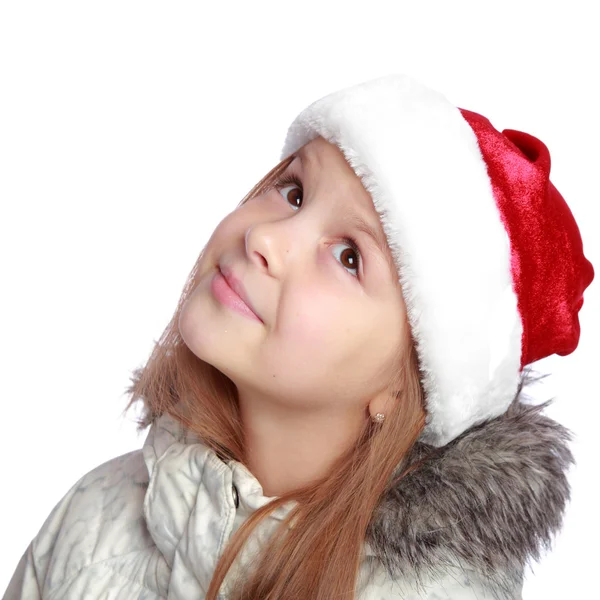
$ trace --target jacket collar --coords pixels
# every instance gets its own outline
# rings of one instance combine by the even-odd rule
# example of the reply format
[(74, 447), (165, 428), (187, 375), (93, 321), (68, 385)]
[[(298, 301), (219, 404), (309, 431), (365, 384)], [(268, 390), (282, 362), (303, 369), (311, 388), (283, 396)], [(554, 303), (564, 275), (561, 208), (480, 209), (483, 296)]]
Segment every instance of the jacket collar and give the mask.
[(553, 535), (561, 528), (565, 506), (571, 495), (566, 473), (574, 460), (567, 443), (573, 438), (568, 429), (541, 413), (552, 401), (534, 405), (523, 401), (523, 379), (511, 405), (505, 414), (471, 428), (445, 446), (437, 449), (418, 442), (407, 461), (413, 464), (426, 457), (423, 463), (388, 491), (382, 499), (368, 529), (367, 536), (373, 550), (393, 576), (414, 575), (418, 578), (447, 560), (475, 570), (493, 585), (508, 589), (521, 582), (524, 568), (531, 558), (538, 560), (542, 549), (549, 549)]
[[(142, 449), (142, 453), (149, 476), (143, 507), (143, 513), (148, 531), (171, 571), (170, 585), (183, 587), (174, 591), (182, 597), (196, 597), (206, 593), (218, 560), (228, 540), (224, 533), (239, 525), (255, 510), (274, 499), (263, 495), (261, 485), (242, 463), (235, 461), (225, 462), (196, 435), (165, 412), (152, 423)], [(260, 528), (273, 529), (286, 515), (293, 505), (289, 503), (272, 511)], [(243, 547), (243, 562), (251, 558), (259, 540), (253, 539)]]
[[(522, 401), (522, 384), (507, 412), (483, 424), (472, 427), (450, 443), (438, 449), (418, 442), (403, 467), (424, 461), (384, 494), (367, 531), (365, 553), (379, 558), (392, 577), (414, 576), (418, 578), (446, 563), (457, 563), (477, 571), (499, 586), (511, 585), (520, 580), (524, 566), (530, 558), (539, 559), (541, 549), (550, 547), (552, 536), (561, 528), (564, 509), (570, 495), (566, 472), (574, 461), (568, 445), (571, 435), (566, 428), (541, 413), (550, 401), (535, 406)], [(248, 515), (274, 498), (263, 496), (261, 483), (240, 463), (235, 461), (224, 462), (195, 435), (165, 413), (152, 424), (142, 452), (151, 478), (144, 505), (145, 515), (155, 542), (171, 566), (177, 546), (183, 536), (188, 535), (200, 486), (206, 488), (213, 501), (203, 509), (213, 511), (216, 518), (230, 518), (234, 506), (230, 487), (235, 484), (239, 499), (239, 514)], [(296, 502), (292, 502), (278, 508), (269, 519), (276, 521), (283, 520)], [(172, 515), (172, 520), (166, 525), (165, 515)]]

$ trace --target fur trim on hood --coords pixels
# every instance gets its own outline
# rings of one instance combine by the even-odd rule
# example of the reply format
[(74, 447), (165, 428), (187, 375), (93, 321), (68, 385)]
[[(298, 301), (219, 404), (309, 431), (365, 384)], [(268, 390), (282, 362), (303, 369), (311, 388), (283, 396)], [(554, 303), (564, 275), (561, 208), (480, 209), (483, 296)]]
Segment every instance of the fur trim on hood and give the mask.
[(542, 549), (550, 549), (553, 535), (561, 529), (565, 506), (570, 497), (570, 487), (565, 473), (575, 461), (568, 445), (573, 435), (568, 429), (541, 413), (554, 399), (535, 405), (523, 403), (523, 387), (534, 380), (525, 370), (517, 393), (506, 413), (471, 428), (445, 446), (438, 448), (421, 443), (415, 445), (402, 470), (408, 465), (418, 465), (384, 494), (367, 531), (367, 541), (392, 577), (413, 576), (418, 580), (454, 563), (476, 571), (501, 595), (522, 581), (524, 566), (531, 559), (539, 560)]

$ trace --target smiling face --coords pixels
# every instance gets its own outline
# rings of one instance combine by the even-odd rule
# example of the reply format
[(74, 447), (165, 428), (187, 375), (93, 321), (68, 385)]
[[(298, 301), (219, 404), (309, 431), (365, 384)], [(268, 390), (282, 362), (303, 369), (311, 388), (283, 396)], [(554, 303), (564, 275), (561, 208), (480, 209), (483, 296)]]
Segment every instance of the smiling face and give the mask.
[[(295, 158), (275, 183), (234, 210), (217, 226), (204, 251), (198, 284), (183, 306), (179, 322), (180, 334), (192, 352), (230, 377), (245, 400), (268, 405), (280, 415), (318, 414), (353, 415), (353, 420), (364, 419), (366, 405), (387, 386), (391, 372), (398, 368), (393, 359), (407, 331), (406, 308), (381, 224), (370, 196), (338, 148), (319, 136), (299, 150)], [(230, 270), (242, 285), (250, 305), (261, 320), (240, 313), (219, 299), (218, 289), (229, 290), (218, 276), (218, 265)], [(378, 243), (358, 224), (361, 220), (373, 231)], [(281, 182), (282, 177), (294, 177), (297, 183)]]

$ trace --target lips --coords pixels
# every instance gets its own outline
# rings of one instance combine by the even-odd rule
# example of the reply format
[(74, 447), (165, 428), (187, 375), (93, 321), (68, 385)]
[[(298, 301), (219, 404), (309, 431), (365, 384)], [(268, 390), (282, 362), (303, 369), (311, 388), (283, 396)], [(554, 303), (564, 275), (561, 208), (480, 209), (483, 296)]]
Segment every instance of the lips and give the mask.
[(241, 280), (236, 277), (231, 268), (224, 265), (219, 265), (219, 269), (227, 283), (231, 288), (242, 300), (253, 313), (262, 321), (261, 317), (257, 313), (249, 299)]

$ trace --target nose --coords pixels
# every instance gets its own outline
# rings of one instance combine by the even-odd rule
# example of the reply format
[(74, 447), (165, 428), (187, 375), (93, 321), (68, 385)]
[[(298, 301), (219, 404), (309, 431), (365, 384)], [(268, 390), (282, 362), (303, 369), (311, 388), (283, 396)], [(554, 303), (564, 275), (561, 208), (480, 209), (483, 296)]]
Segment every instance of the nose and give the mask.
[(247, 228), (245, 236), (245, 247), (248, 258), (260, 268), (275, 277), (280, 277), (293, 261), (297, 260), (302, 253), (306, 252), (314, 238), (309, 232), (310, 228), (308, 221), (302, 223), (299, 214), (295, 217), (257, 223)]

